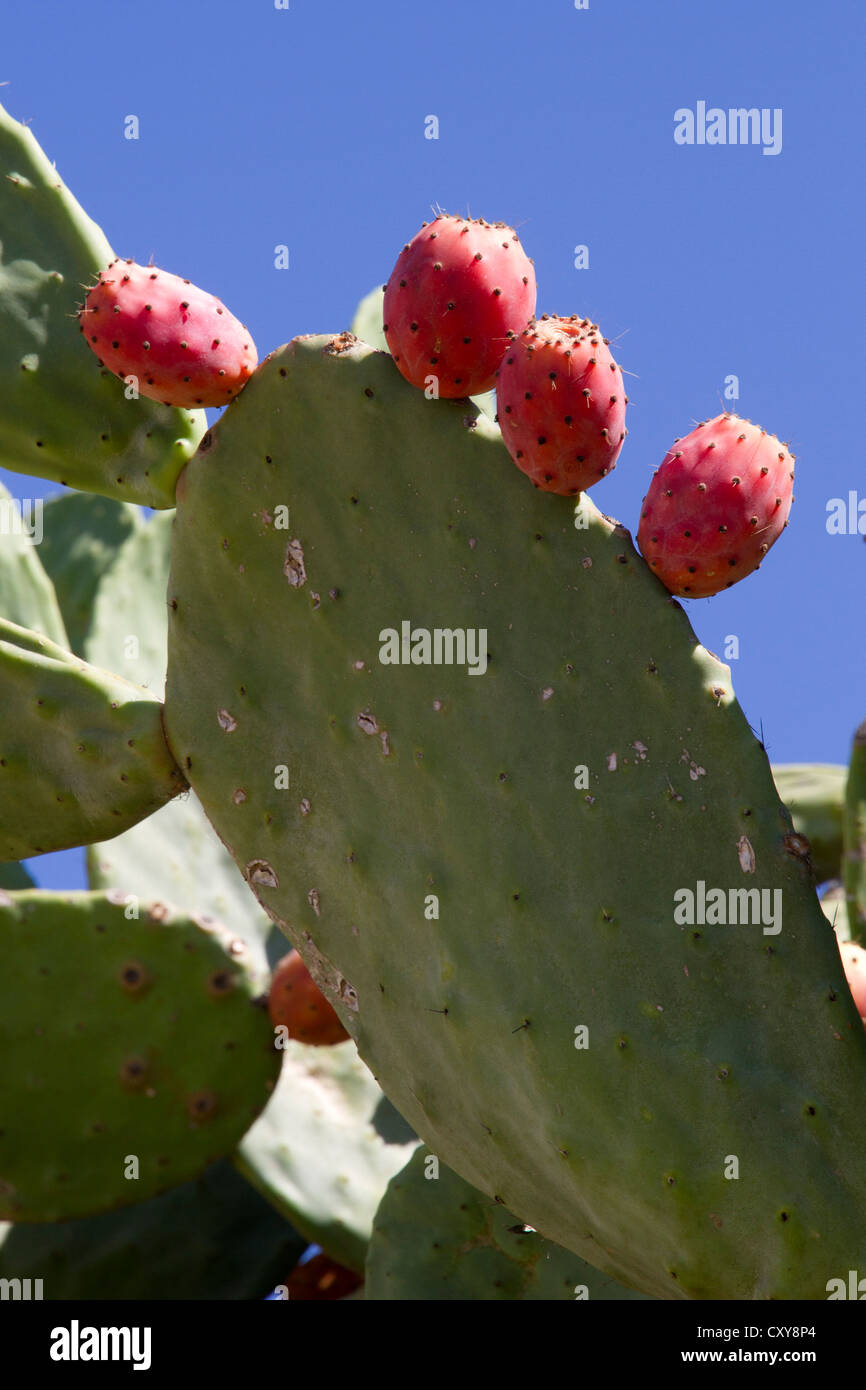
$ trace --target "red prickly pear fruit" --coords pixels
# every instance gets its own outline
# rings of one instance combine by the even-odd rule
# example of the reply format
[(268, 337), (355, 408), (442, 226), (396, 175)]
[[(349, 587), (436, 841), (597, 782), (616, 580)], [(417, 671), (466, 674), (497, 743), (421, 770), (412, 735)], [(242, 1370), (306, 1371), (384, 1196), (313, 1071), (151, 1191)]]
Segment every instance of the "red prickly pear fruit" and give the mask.
[(278, 962), (273, 973), (268, 1000), (269, 1013), (274, 1026), (285, 1026), (289, 1037), (309, 1045), (332, 1045), (345, 1041), (349, 1036), (335, 1011), (316, 985), (298, 952), (293, 950)]
[(289, 1301), (338, 1300), (354, 1292), (363, 1282), (360, 1275), (340, 1265), (324, 1254), (318, 1254), (303, 1263), (298, 1264), (289, 1276), (286, 1287)]
[(158, 268), (116, 258), (98, 277), (78, 315), (82, 334), (101, 364), (123, 379), (136, 377), (138, 394), (165, 404), (187, 408), (226, 405), (242, 388), (258, 363), (257, 350), (248, 331), (215, 297), (179, 277)]
[(435, 397), (460, 398), (489, 390), (494, 385), (497, 369), (511, 341), (533, 315), (536, 303), (536, 283), (533, 265), (524, 252), (514, 229), (507, 225), (441, 214), (430, 224), (425, 224), (401, 253), (385, 288), (383, 311), (385, 338), (398, 369), (412, 385), (425, 390), (431, 377), (436, 381)]
[(866, 1022), (866, 950), (854, 941), (843, 941), (838, 943), (848, 986), (853, 997), (855, 1005), (862, 1019)]
[(697, 426), (689, 435), (676, 441), (656, 471), (642, 506), (637, 541), (646, 560), (670, 593), (691, 598), (712, 596), (755, 571), (786, 525), (793, 498), (794, 457), (776, 437), (748, 421), (727, 412)]
[(514, 462), (541, 490), (576, 496), (613, 470), (625, 437), (626, 398), (621, 371), (597, 325), (576, 315), (566, 318), (544, 315), (530, 322), (510, 348), (499, 369), (497, 381), (497, 416), (503, 439)]

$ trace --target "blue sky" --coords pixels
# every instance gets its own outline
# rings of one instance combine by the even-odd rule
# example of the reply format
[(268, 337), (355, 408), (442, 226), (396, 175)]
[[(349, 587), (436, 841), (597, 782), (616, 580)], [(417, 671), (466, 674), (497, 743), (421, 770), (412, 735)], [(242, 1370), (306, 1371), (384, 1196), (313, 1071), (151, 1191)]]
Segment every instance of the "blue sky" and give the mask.
[[(728, 634), (738, 636), (740, 656), (731, 663), (736, 692), (753, 727), (761, 722), (772, 761), (846, 761), (853, 728), (866, 716), (864, 630), (865, 536), (827, 534), (827, 502), (854, 491), (866, 510), (866, 471), (856, 417), (865, 364), (863, 250), (864, 213), (862, 68), (866, 19), (857, 0), (792, 5), (784, 0), (729, 0), (723, 7), (686, 0), (591, 0), (584, 11), (569, 0), (442, 0), (432, 7), (391, 0), (294, 0), (278, 11), (271, 0), (154, 0), (143, 10), (89, 0), (73, 5), (28, 0), (4, 15), (0, 102), (27, 122), (73, 192), (120, 253), (188, 277), (219, 296), (250, 327), (262, 355), (296, 335), (347, 328), (359, 297), (386, 279), (399, 250), (438, 203), (445, 209), (512, 223), (536, 262), (540, 312), (579, 313), (597, 319), (629, 373), (629, 435), (615, 473), (592, 492), (596, 503), (636, 532), (641, 497), (669, 444), (700, 420), (731, 408), (789, 441), (798, 459), (791, 525), (758, 573), (719, 597), (685, 604), (699, 639), (722, 657)], [(710, 107), (781, 110), (781, 151), (765, 155), (760, 145), (677, 145), (673, 113), (702, 101)], [(34, 863), (47, 886), (80, 884), (79, 854)], [(16, 496), (30, 497), (55, 490), (14, 474), (1, 475)], [(289, 246), (290, 269), (274, 269), (274, 247)], [(136, 114), (141, 138), (124, 140), (124, 119)], [(589, 269), (573, 266), (577, 245), (589, 247)], [(730, 375), (738, 377), (739, 399), (722, 398)], [(424, 138), (429, 115), (439, 118), (439, 139)]]

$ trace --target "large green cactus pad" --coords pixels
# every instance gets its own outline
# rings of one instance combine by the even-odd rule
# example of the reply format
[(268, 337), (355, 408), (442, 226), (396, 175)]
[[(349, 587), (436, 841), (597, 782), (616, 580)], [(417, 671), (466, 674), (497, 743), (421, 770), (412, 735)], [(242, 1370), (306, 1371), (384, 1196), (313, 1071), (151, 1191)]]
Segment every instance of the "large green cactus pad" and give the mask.
[[(297, 340), (271, 355), (205, 439), (179, 481), (172, 559), (166, 723), (168, 740), (235, 861), (331, 997), (382, 1088), (434, 1154), (534, 1228), (625, 1283), (662, 1298), (824, 1298), (828, 1278), (866, 1261), (866, 1194), (861, 1121), (866, 1045), (835, 943), (765, 757), (732, 694), (729, 670), (699, 645), (683, 612), (636, 553), (628, 533), (592, 505), (537, 493), (509, 459), (496, 426), (466, 402), (428, 401), (401, 378), (391, 360), (346, 336)], [(465, 664), (384, 664), (386, 633), (408, 622), (424, 657), (423, 630), (486, 630), (490, 664), (474, 676)], [(768, 916), (782, 900), (782, 931), (752, 921), (737, 889), (765, 890)], [(734, 926), (700, 920), (700, 887), (712, 892), (747, 918)]]
[(153, 902), (140, 904), (137, 912), (98, 893), (28, 891), (0, 895), (0, 951), (4, 964), (0, 986), (0, 1115), (0, 1217), (18, 1222), (65, 1220), (144, 1200), (189, 1179), (235, 1146), (269, 1099), (278, 1070), (270, 1024), (239, 956), (229, 950), (220, 934)]
[(114, 258), (104, 234), (79, 206), (30, 132), (0, 107), (0, 442), (0, 466), (57, 481), (73, 487), (159, 508), (174, 506), (175, 479), (206, 428), (204, 412), (179, 410), (145, 399), (127, 399), (124, 384), (103, 367), (81, 338), (76, 312), (96, 274)]
[(154, 696), (122, 679), (90, 665), (36, 633), (0, 619), (0, 705), (4, 714), (0, 728), (0, 861), (22, 858), (108, 838), (130, 827), (177, 795), (187, 785), (168, 749), (162, 729), (162, 705)]
[(43, 1279), (42, 1297), (48, 1300), (237, 1300), (264, 1297), (276, 1283), (284, 1280), (305, 1249), (306, 1241), (236, 1172), (228, 1159), (222, 1159), (190, 1182), (136, 1205), (76, 1220), (38, 1224), (0, 1224), (0, 1279)]
[(796, 832), (808, 838), (816, 879), (819, 883), (839, 876), (842, 862), (842, 820), (847, 770), (843, 765), (825, 764), (777, 764), (771, 768), (780, 797), (790, 810)]
[(285, 1049), (281, 1076), (271, 1102), (242, 1141), (235, 1158), (240, 1169), (310, 1241), (319, 1244), (332, 1259), (362, 1274), (375, 1212), (391, 1177), (401, 1169), (418, 1142), (409, 1128), (382, 1093), (351, 1041), (332, 1046), (312, 1046), (290, 1041)]
[(622, 1286), (570, 1252), (525, 1227), (511, 1213), (464, 1181), (420, 1146), (401, 1172), (392, 1178), (376, 1214), (366, 1262), (365, 1300), (434, 1301), (643, 1300), (646, 1296)]

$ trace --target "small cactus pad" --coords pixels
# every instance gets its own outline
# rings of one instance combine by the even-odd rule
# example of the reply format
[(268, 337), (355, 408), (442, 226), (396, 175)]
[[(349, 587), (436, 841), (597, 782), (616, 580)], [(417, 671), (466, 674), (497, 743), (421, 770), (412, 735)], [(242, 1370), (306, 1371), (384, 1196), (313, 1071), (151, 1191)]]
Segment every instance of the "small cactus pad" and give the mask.
[(404, 1169), (392, 1178), (376, 1214), (366, 1265), (365, 1300), (435, 1301), (564, 1300), (644, 1300), (647, 1296), (620, 1285), (580, 1258), (524, 1226), (500, 1204), (473, 1188), (421, 1146), (415, 1152)]
[(290, 1040), (277, 1054), (283, 1057), (282, 1071), (273, 1099), (242, 1141), (235, 1158), (239, 1168), (310, 1241), (320, 1245), (334, 1259), (362, 1274), (375, 1212), (391, 1177), (402, 1168), (418, 1141), (384, 1095), (350, 1041), (327, 1048), (310, 1046)]
[(0, 730), (0, 861), (23, 858), (105, 839), (128, 828), (175, 797), (187, 785), (167, 747), (162, 728), (162, 704), (149, 693), (78, 658), (38, 634), (0, 619), (0, 705), (4, 714)]
[[(90, 888), (145, 897), (155, 895), (188, 913), (216, 918), (249, 947), (248, 963), (266, 991), (268, 971), (265, 942), (272, 933), (285, 948), (283, 938), (272, 925), (210, 825), (194, 792), (178, 797), (120, 835), (88, 847), (87, 859)], [(153, 695), (162, 697), (166, 665), (167, 625), (166, 597), (172, 513), (162, 512), (136, 527), (120, 544), (95, 585), (87, 618), (86, 659), (140, 684)], [(93, 498), (88, 500), (108, 506), (126, 505)]]
[(189, 1179), (235, 1146), (269, 1099), (279, 1069), (267, 1014), (257, 1003), (241, 957), (226, 950), (221, 936), (188, 918), (175, 918), (162, 903), (119, 904), (98, 893), (29, 891), (0, 896), (0, 950), (4, 963), (0, 1017), (0, 1115), (0, 1218), (16, 1221), (60, 1221), (142, 1201)]
[(781, 798), (791, 812), (795, 831), (808, 839), (817, 882), (821, 883), (839, 876), (842, 862), (842, 822), (847, 770), (843, 765), (823, 764), (777, 764), (772, 767), (772, 774)]
[[(47, 499), (44, 508), (44, 536), (39, 551), (40, 558), (54, 586), (66, 626), (69, 649), (78, 655), (92, 660), (86, 648), (95, 596), (103, 575), (112, 564), (123, 542), (144, 524), (144, 511), (132, 504), (84, 492), (70, 492)], [(9, 613), (4, 615), (27, 626), (35, 626)]]
[(661, 1298), (825, 1298), (828, 1278), (866, 1263), (866, 1185), (861, 1124), (866, 1042), (799, 838), (773, 784), (767, 757), (733, 696), (729, 669), (699, 645), (685, 615), (636, 552), (628, 532), (583, 497), (577, 502), (532, 489), (510, 460), (495, 425), (465, 402), (430, 400), (403, 381), (391, 360), (346, 336), (301, 338), (273, 353), (214, 427), (179, 481), (169, 588), (168, 742), (243, 874), (302, 955), (393, 1104), (441, 1160), (540, 1232), (626, 1284)]
[(39, 540), (41, 502), (34, 500), (22, 505), (0, 482), (0, 617), (38, 632), (62, 646), (69, 645), (55, 589), (43, 566), (44, 555), (34, 542)]
[(145, 399), (130, 399), (123, 384), (99, 364), (82, 340), (76, 315), (94, 275), (113, 258), (109, 242), (72, 196), (31, 133), (0, 106), (0, 225), (3, 234), (0, 267), (0, 466), (77, 488), (159, 508), (173, 507), (175, 479), (206, 428), (204, 412), (173, 409)]
[(0, 1223), (0, 1279), (41, 1279), (44, 1300), (235, 1300), (262, 1299), (306, 1248), (306, 1241), (237, 1173), (229, 1159), (224, 1157), (192, 1181), (136, 1205), (74, 1220), (40, 1224)]

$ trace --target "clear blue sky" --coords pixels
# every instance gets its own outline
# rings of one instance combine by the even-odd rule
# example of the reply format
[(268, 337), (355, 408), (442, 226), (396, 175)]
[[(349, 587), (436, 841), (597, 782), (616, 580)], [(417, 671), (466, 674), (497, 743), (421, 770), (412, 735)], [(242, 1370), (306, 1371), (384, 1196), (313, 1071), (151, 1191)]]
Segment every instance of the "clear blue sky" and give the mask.
[[(537, 268), (540, 312), (579, 313), (597, 318), (629, 372), (630, 433), (615, 473), (592, 492), (596, 503), (636, 532), (640, 500), (668, 445), (697, 421), (730, 407), (790, 441), (798, 461), (792, 522), (758, 574), (715, 599), (685, 604), (699, 638), (721, 656), (728, 633), (739, 636), (740, 658), (731, 662), (736, 693), (775, 761), (847, 761), (851, 732), (866, 715), (866, 546), (863, 535), (827, 535), (827, 502), (852, 490), (866, 503), (866, 468), (857, 417), (866, 365), (862, 90), (866, 29), (862, 0), (727, 0), (590, 0), (586, 11), (565, 0), (444, 0), (429, 6), (402, 0), (294, 0), (282, 11), (269, 0), (154, 0), (143, 8), (85, 0), (73, 5), (27, 0), (4, 14), (0, 101), (27, 122), (69, 186), (120, 254), (182, 274), (219, 295), (251, 329), (262, 355), (298, 334), (345, 329), (359, 297), (386, 278), (401, 246), (430, 214), (431, 205), (515, 224)], [(673, 113), (698, 104), (782, 110), (782, 151), (766, 156), (759, 145), (677, 145)], [(46, 884), (73, 883), (68, 856), (61, 870), (35, 863)], [(5, 473), (6, 484), (19, 496), (39, 495), (34, 481)], [(274, 246), (289, 245), (290, 270), (274, 270)], [(139, 117), (140, 140), (123, 139), (124, 117)], [(739, 400), (723, 401), (725, 378), (739, 378)], [(589, 269), (573, 268), (577, 244), (589, 246)], [(423, 137), (428, 115), (439, 117), (439, 140)]]

